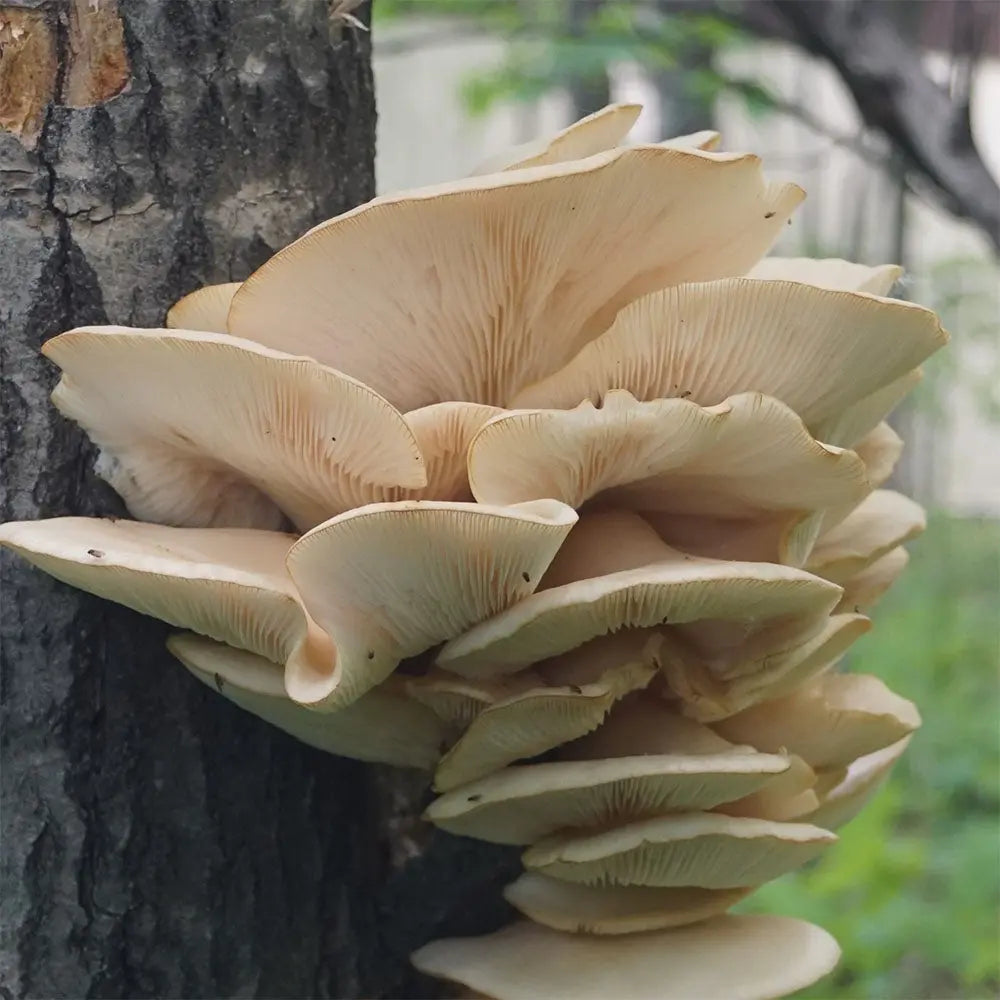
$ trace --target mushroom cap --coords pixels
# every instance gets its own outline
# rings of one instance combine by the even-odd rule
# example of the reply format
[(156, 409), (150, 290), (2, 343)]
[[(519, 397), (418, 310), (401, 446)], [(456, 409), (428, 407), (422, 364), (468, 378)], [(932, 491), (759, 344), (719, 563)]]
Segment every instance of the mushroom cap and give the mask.
[(525, 671), (506, 677), (483, 680), (471, 680), (433, 668), (419, 676), (407, 677), (403, 682), (409, 695), (432, 710), (444, 722), (454, 730), (463, 731), (486, 709), (517, 695), (545, 685), (544, 679), (533, 671)]
[(70, 331), (47, 342), (42, 351), (64, 370), (52, 399), (61, 412), (79, 423), (103, 452), (101, 471), (137, 518), (186, 526), (281, 527), (284, 511), (302, 530), (357, 504), (360, 483), (371, 489), (387, 485), (418, 487), (426, 483), (426, 472), (417, 442), (402, 415), (366, 385), (308, 358), (291, 356), (222, 334), (179, 330), (141, 330), (119, 327), (90, 327)]
[(836, 829), (853, 819), (874, 796), (883, 785), (910, 742), (911, 737), (907, 736), (897, 742), (851, 762), (841, 780), (823, 794), (818, 808), (808, 816), (809, 821), (820, 824), (831, 829)]
[[(785, 525), (799, 524), (809, 512), (857, 504), (871, 489), (863, 460), (853, 452), (828, 447), (813, 440), (798, 416), (783, 403), (757, 393), (740, 393), (709, 409), (678, 397), (639, 402), (626, 390), (610, 390), (597, 408), (589, 399), (572, 410), (518, 411), (497, 416), (480, 429), (469, 447), (469, 477), (474, 495), (482, 502), (508, 504), (549, 496), (577, 507), (600, 493), (603, 502), (635, 510), (717, 519), (751, 520), (783, 512)], [(782, 561), (804, 561), (808, 548), (798, 552), (787, 530)]]
[(759, 789), (742, 798), (716, 807), (716, 811), (727, 815), (749, 817), (779, 821), (807, 821), (819, 825), (812, 815), (819, 805), (816, 789), (817, 775), (799, 756), (788, 755), (789, 765), (787, 770), (775, 776)]
[(468, 400), (504, 406), (521, 386), (555, 371), (605, 329), (626, 302), (664, 284), (738, 274), (754, 263), (774, 239), (803, 194), (796, 186), (765, 184), (757, 158), (644, 146), (613, 150), (573, 162), (490, 175), (380, 198), (320, 225), (275, 255), (245, 282), (234, 297), (227, 321), (230, 333), (281, 349), (308, 355), (360, 379), (403, 411), (446, 400)]
[(749, 889), (716, 890), (692, 887), (613, 886), (594, 887), (560, 880), (534, 872), (526, 872), (504, 889), (504, 898), (523, 914), (537, 923), (553, 929), (581, 934), (620, 935), (680, 926), (695, 923), (723, 913), (749, 894)]
[(630, 692), (646, 686), (658, 671), (653, 662), (633, 661), (609, 668), (599, 680), (590, 684), (561, 687), (536, 686), (484, 708), (441, 760), (435, 774), (435, 789), (446, 791), (496, 771), (515, 760), (532, 757), (584, 735), (599, 726), (614, 703)]
[(921, 381), (922, 373), (919, 368), (915, 368), (848, 406), (839, 413), (819, 422), (814, 429), (815, 436), (828, 444), (850, 448), (859, 442), (883, 421)]
[(740, 799), (789, 766), (785, 756), (758, 753), (747, 748), (733, 748), (732, 752), (704, 754), (654, 754), (598, 760), (584, 760), (512, 766), (442, 795), (428, 806), (425, 817), (447, 831), (496, 843), (529, 844), (558, 830), (587, 827), (693, 809), (708, 809), (722, 802)]
[(67, 517), (30, 522), (8, 522), (0, 527), (0, 542), (55, 578), (83, 590), (172, 624), (279, 662), (304, 644), (310, 627), (285, 568), (285, 557), (295, 538), (286, 534), (248, 529), (184, 529), (118, 519)]
[(686, 149), (692, 149), (706, 151), (711, 151), (716, 149), (721, 139), (720, 133), (713, 130), (702, 130), (695, 132), (669, 138), (654, 144), (663, 148)]
[(824, 618), (822, 628), (787, 650), (775, 653), (765, 649), (760, 659), (739, 664), (728, 677), (720, 678), (687, 652), (678, 650), (675, 644), (665, 643), (662, 651), (661, 668), (672, 693), (681, 699), (682, 710), (692, 718), (705, 722), (726, 718), (762, 701), (782, 697), (829, 669), (855, 641), (871, 629), (871, 620), (859, 613), (840, 613)]
[(549, 165), (587, 157), (613, 148), (623, 141), (641, 114), (642, 106), (638, 104), (616, 103), (610, 104), (575, 122), (551, 136), (539, 138), (516, 146), (486, 159), (472, 172), (472, 176)]
[(555, 835), (532, 845), (523, 854), (524, 867), (565, 880), (592, 885), (694, 886), (720, 889), (757, 886), (805, 864), (838, 838), (834, 834), (810, 824), (779, 822), (705, 812), (689, 812), (643, 819), (602, 831)]
[(205, 286), (190, 293), (179, 300), (168, 310), (165, 324), (167, 328), (227, 334), (227, 318), (232, 299), (240, 286), (241, 282), (232, 282)]
[(497, 1000), (604, 1000), (619, 997), (629, 1000), (772, 1000), (789, 995), (830, 973), (839, 961), (840, 950), (833, 938), (819, 927), (791, 918), (766, 915), (725, 915), (690, 926), (619, 937), (568, 934), (525, 921), (516, 922), (495, 933), (479, 937), (444, 939), (427, 944), (412, 955), (413, 964), (423, 973), (465, 984)]
[(910, 561), (907, 550), (901, 546), (893, 549), (844, 581), (844, 593), (837, 610), (858, 609), (862, 611), (869, 611), (892, 585), (900, 575)]
[(760, 279), (794, 281), (832, 290), (853, 291), (867, 293), (878, 296), (887, 296), (894, 284), (902, 277), (903, 269), (897, 265), (868, 266), (836, 258), (786, 258), (769, 256), (757, 262), (747, 273), (747, 277)]
[(284, 667), (253, 654), (188, 633), (171, 636), (166, 646), (195, 677), (244, 709), (288, 733), (300, 741), (324, 751), (359, 760), (431, 771), (437, 761), (445, 734), (444, 724), (428, 709), (409, 698), (392, 681), (369, 692), (337, 712), (319, 714), (292, 701), (284, 690)]
[(812, 573), (839, 584), (845, 582), (858, 574), (898, 546), (920, 535), (926, 529), (926, 513), (919, 504), (899, 493), (887, 490), (876, 490), (839, 523), (820, 535), (806, 565)]
[(512, 407), (575, 407), (584, 398), (596, 403), (611, 388), (627, 389), (641, 401), (683, 395), (702, 405), (711, 407), (737, 392), (756, 391), (776, 398), (796, 412), (815, 436), (830, 443), (817, 429), (852, 405), (906, 374), (946, 342), (947, 336), (934, 312), (908, 303), (854, 292), (832, 291), (796, 282), (733, 278), (667, 288), (643, 296), (622, 309), (608, 330), (584, 347), (564, 368), (515, 395)]
[(894, 693), (875, 676), (847, 673), (829, 673), (779, 699), (762, 702), (738, 714), (713, 724), (713, 728), (728, 740), (745, 743), (767, 752), (782, 750), (798, 755), (814, 768), (838, 767), (896, 742), (919, 727), (921, 719), (915, 705)]
[(429, 501), (374, 504), (335, 517), (300, 538), (289, 551), (288, 567), (305, 607), (337, 645), (336, 663), (329, 669), (316, 671), (314, 661), (289, 661), (285, 684), (294, 700), (327, 710), (347, 703), (390, 675), (401, 659), (416, 655), (462, 632), (473, 623), (497, 613), (533, 591), (577, 517), (572, 509), (555, 501), (546, 500), (510, 507)]
[(595, 637), (625, 628), (673, 625), (713, 619), (760, 622), (775, 617), (818, 615), (830, 611), (839, 599), (840, 590), (802, 570), (768, 563), (739, 563), (686, 556), (667, 547), (641, 519), (624, 511), (584, 516), (554, 560), (539, 591), (504, 612), (473, 626), (468, 632), (448, 642), (437, 655), (438, 665), (469, 678), (500, 675), (565, 652)]

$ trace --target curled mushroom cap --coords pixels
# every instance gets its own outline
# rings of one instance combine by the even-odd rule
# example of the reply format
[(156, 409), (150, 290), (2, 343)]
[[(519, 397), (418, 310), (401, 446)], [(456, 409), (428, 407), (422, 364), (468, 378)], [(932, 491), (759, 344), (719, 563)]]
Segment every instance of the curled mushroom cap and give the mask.
[(292, 701), (285, 691), (283, 667), (254, 654), (190, 634), (171, 636), (167, 643), (168, 648), (195, 677), (244, 709), (285, 731), (300, 741), (324, 751), (359, 760), (430, 770), (436, 764), (446, 728), (430, 710), (408, 698), (399, 687), (388, 681), (335, 713), (317, 713)]
[(425, 817), (447, 831), (496, 843), (529, 844), (560, 829), (589, 827), (692, 809), (708, 809), (722, 802), (740, 799), (789, 767), (786, 757), (735, 747), (729, 752), (703, 754), (659, 754), (512, 766), (442, 795), (428, 807)]
[(895, 743), (852, 761), (845, 773), (822, 797), (818, 808), (808, 817), (809, 821), (831, 829), (836, 829), (853, 819), (882, 786), (910, 742), (909, 736)]
[(837, 839), (833, 833), (805, 823), (784, 823), (704, 812), (692, 812), (641, 820), (599, 832), (555, 835), (528, 848), (522, 857), (526, 868), (570, 881), (594, 885), (696, 886), (719, 889), (758, 886), (806, 863)]
[(713, 725), (726, 739), (745, 743), (772, 752), (780, 747), (800, 756), (813, 767), (837, 767), (896, 742), (920, 726), (920, 716), (914, 704), (890, 691), (878, 678), (867, 675), (832, 673), (823, 676), (811, 684), (797, 689), (783, 698), (761, 703)]
[(345, 704), (387, 677), (403, 658), (413, 656), (464, 631), (470, 624), (497, 613), (533, 591), (576, 519), (575, 511), (559, 502), (546, 500), (504, 508), (448, 502), (404, 502), (369, 505), (336, 517), (301, 537), (289, 552), (288, 567), (306, 609), (332, 638), (337, 648), (336, 662), (327, 670), (315, 670), (315, 661), (289, 661), (286, 678), (289, 694), (298, 701), (326, 710)]
[[(740, 394), (708, 409), (678, 397), (640, 402), (624, 390), (611, 390), (597, 408), (588, 400), (573, 410), (522, 411), (500, 415), (482, 427), (469, 448), (469, 477), (475, 497), (482, 502), (509, 504), (548, 496), (578, 507), (600, 493), (602, 502), (640, 511), (724, 521), (779, 520), (783, 544), (778, 561), (803, 562), (811, 540), (796, 546), (793, 530), (812, 511), (857, 504), (870, 489), (865, 462), (853, 452), (823, 446), (810, 436), (799, 417), (784, 404), (756, 393)], [(677, 540), (688, 534), (691, 526), (687, 521)]]
[(902, 494), (887, 490), (876, 490), (839, 523), (820, 536), (807, 562), (807, 567), (811, 572), (837, 583), (845, 582), (873, 564), (898, 546), (920, 535), (926, 529), (926, 514), (921, 506)]
[(570, 882), (527, 871), (504, 889), (504, 897), (523, 914), (538, 923), (553, 929), (583, 934), (620, 935), (692, 924), (723, 913), (749, 894), (749, 889), (716, 890), (691, 887), (607, 886), (594, 887)]
[(747, 273), (747, 277), (771, 280), (784, 280), (795, 281), (833, 290), (854, 291), (885, 297), (903, 273), (903, 269), (896, 265), (868, 266), (836, 258), (827, 259), (766, 257), (753, 266)]
[(436, 659), (441, 667), (466, 676), (479, 677), (512, 672), (524, 666), (563, 653), (595, 637), (624, 628), (672, 625), (717, 619), (760, 623), (778, 617), (819, 615), (836, 605), (841, 590), (801, 570), (769, 563), (739, 563), (686, 556), (665, 545), (642, 519), (626, 512), (584, 515), (553, 562), (539, 591), (504, 612), (482, 622), (444, 646)]
[(818, 422), (814, 430), (815, 436), (828, 444), (852, 448), (879, 425), (921, 381), (922, 373), (919, 368), (915, 368), (850, 405), (837, 414)]
[(605, 1000), (616, 997), (632, 1000), (686, 1000), (724, 997), (728, 1000), (773, 1000), (793, 993), (832, 972), (841, 954), (832, 936), (816, 926), (786, 917), (726, 915), (685, 927), (613, 938), (560, 932), (524, 920), (482, 937), (437, 940), (412, 955), (413, 965), (427, 974), (458, 982), (499, 1000)]
[(356, 504), (360, 483), (370, 490), (383, 485), (418, 487), (426, 483), (425, 467), (413, 433), (400, 413), (364, 384), (306, 358), (290, 356), (221, 334), (111, 327), (78, 328), (48, 341), (43, 351), (64, 370), (52, 399), (63, 413), (80, 423), (103, 453), (103, 474), (138, 518), (187, 526), (280, 527), (285, 513), (303, 530)]
[(472, 172), (474, 176), (503, 171), (550, 165), (590, 156), (613, 148), (623, 141), (639, 117), (643, 106), (636, 104), (619, 103), (608, 105), (566, 127), (550, 137), (537, 139), (520, 145), (487, 159)]
[(442, 792), (495, 771), (514, 760), (535, 756), (582, 736), (599, 726), (615, 701), (648, 684), (657, 671), (655, 664), (639, 660), (611, 667), (594, 683), (561, 687), (536, 686), (487, 707), (473, 720), (456, 744), (444, 755), (435, 773), (435, 787)]
[(909, 556), (905, 548), (896, 547), (848, 578), (843, 582), (844, 592), (837, 610), (858, 609), (862, 611), (870, 610), (893, 584), (908, 564)]
[(306, 354), (362, 380), (403, 411), (446, 400), (469, 400), (504, 406), (521, 386), (555, 371), (608, 326), (624, 303), (663, 284), (737, 274), (753, 264), (771, 243), (802, 196), (795, 186), (766, 184), (756, 158), (643, 146), (614, 150), (572, 162), (490, 175), (378, 199), (318, 226), (275, 256), (240, 286), (227, 318), (230, 333), (284, 350)]
[(909, 303), (852, 292), (833, 291), (795, 282), (732, 278), (669, 288), (641, 297), (621, 310), (610, 329), (586, 346), (560, 371), (517, 394), (512, 407), (570, 407), (587, 398), (596, 403), (610, 388), (625, 388), (642, 401), (681, 395), (709, 407), (736, 393), (753, 390), (779, 399), (797, 413), (813, 433), (851, 406), (909, 372), (948, 340), (934, 312)]
[(285, 558), (294, 538), (281, 533), (244, 529), (181, 529), (124, 520), (68, 517), (32, 522), (10, 522), (0, 527), (0, 542), (59, 580), (132, 609), (281, 663), (296, 650), (304, 660), (322, 663), (325, 657), (316, 655), (325, 644), (321, 635), (306, 649), (310, 627), (285, 568)]
[(188, 294), (173, 305), (167, 313), (166, 324), (167, 328), (209, 332), (227, 333), (227, 318), (232, 299), (240, 286), (240, 281), (206, 286)]

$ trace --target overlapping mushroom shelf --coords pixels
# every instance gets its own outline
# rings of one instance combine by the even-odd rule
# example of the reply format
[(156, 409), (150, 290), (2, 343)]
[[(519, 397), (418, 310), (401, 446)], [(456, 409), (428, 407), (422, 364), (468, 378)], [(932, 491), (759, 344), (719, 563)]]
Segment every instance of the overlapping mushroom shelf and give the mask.
[(886, 297), (900, 270), (831, 260), (761, 259), (803, 195), (794, 185), (767, 183), (754, 156), (706, 152), (717, 137), (707, 132), (650, 146), (617, 147), (639, 110), (616, 105), (459, 183), (379, 198), (309, 231), (241, 283), (206, 287), (177, 303), (162, 331), (90, 326), (54, 337), (43, 350), (63, 371), (52, 399), (100, 448), (99, 469), (138, 520), (62, 518), (0, 526), (0, 541), (57, 578), (183, 628), (168, 646), (199, 681), (301, 740), (332, 753), (431, 771), (437, 793), (426, 818), (455, 834), (524, 847), (524, 874), (505, 891), (522, 919), (492, 936), (432, 943), (414, 956), (418, 967), (497, 1000), (724, 997), (760, 1000), (796, 990), (832, 968), (838, 948), (823, 930), (783, 917), (737, 917), (726, 912), (758, 886), (816, 857), (886, 777), (920, 720), (914, 707), (872, 677), (839, 671), (842, 655), (871, 625), (866, 613), (906, 566), (905, 544), (925, 526), (920, 507), (885, 487), (903, 444), (884, 420), (920, 378), (919, 365), (947, 339), (933, 312)]

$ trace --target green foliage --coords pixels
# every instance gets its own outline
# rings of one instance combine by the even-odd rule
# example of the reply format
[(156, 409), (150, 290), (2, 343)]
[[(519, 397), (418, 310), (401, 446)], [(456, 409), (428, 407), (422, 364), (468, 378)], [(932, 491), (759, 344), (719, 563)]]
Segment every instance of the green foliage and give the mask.
[(809, 868), (763, 888), (743, 905), (746, 910), (795, 914), (830, 929), (844, 948), (844, 960), (835, 976), (802, 995), (827, 1000), (911, 1000), (956, 997), (978, 1000), (1000, 994), (998, 942), (1000, 905), (1000, 733), (1000, 679), (998, 657), (998, 609), (1000, 605), (1000, 522), (937, 517), (914, 548), (912, 566), (875, 612), (875, 629), (857, 645), (850, 668), (876, 674), (919, 705), (925, 721), (885, 788), (859, 816), (840, 831), (841, 841)]

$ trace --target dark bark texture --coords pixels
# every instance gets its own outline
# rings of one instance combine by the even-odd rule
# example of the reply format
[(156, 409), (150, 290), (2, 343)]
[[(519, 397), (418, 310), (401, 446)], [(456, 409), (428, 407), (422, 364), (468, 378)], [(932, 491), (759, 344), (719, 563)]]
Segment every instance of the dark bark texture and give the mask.
[[(158, 997), (428, 997), (442, 990), (408, 970), (407, 953), (435, 935), (483, 930), (500, 920), (499, 890), (516, 866), (516, 856), (428, 832), (418, 819), (425, 780), (336, 759), (304, 747), (227, 704), (188, 676), (164, 650), (165, 627), (53, 582), (5, 553), (2, 566), (2, 884), (0, 888), (0, 997), (11, 998)], [(78, 429), (58, 416), (47, 400), (56, 375), (37, 352), (46, 337), (84, 323), (160, 326), (169, 303), (203, 283), (238, 279), (313, 224), (373, 195), (374, 108), (368, 36), (330, 16), (330, 5), (319, 0), (156, 0), (36, 2), (4, 7), (0, 2), (0, 97), (8, 97), (0, 112), (0, 319), (3, 374), (0, 509), (3, 519), (123, 512), (116, 497), (92, 474), (92, 451)], [(98, 11), (107, 22), (94, 28), (86, 13)], [(53, 55), (50, 77), (40, 53)], [(10, 93), (30, 105), (12, 107)]]

